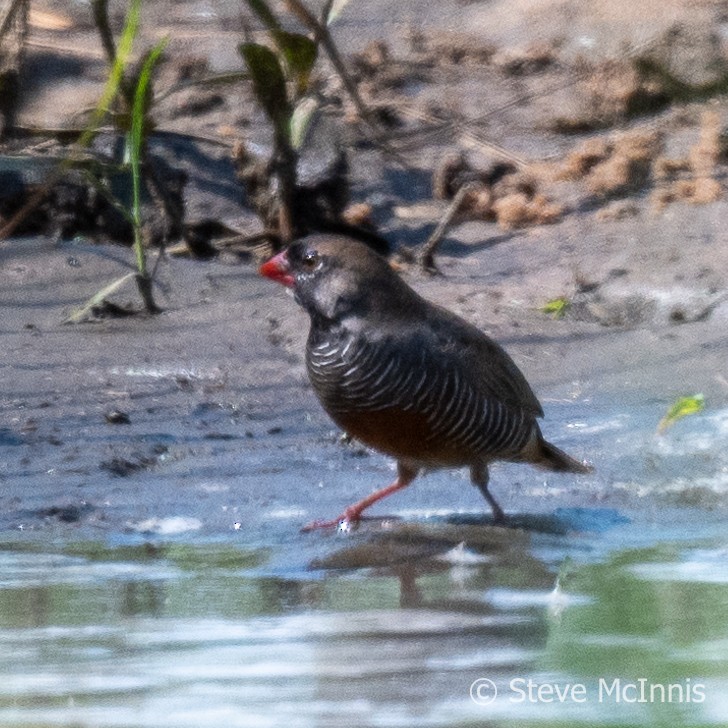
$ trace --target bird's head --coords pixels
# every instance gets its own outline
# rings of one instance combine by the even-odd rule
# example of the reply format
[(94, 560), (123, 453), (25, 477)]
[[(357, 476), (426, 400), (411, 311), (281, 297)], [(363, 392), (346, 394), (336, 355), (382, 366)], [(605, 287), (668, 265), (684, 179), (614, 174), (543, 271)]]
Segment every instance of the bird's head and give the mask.
[(386, 260), (362, 243), (341, 236), (325, 235), (313, 235), (297, 241), (262, 265), (259, 270), (261, 274), (292, 289), (298, 303), (314, 318), (338, 323), (349, 317), (363, 317), (374, 311), (385, 311), (402, 305), (412, 292), (390, 267)]

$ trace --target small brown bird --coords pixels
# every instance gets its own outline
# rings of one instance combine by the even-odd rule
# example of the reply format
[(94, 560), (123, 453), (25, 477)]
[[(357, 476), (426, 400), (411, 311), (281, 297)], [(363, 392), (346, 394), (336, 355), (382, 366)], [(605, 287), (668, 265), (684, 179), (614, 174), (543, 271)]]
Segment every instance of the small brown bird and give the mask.
[(392, 270), (386, 260), (361, 243), (340, 236), (316, 235), (299, 240), (261, 266), (260, 273), (293, 289), (296, 301), (309, 313), (311, 323), (305, 355), (310, 380), (327, 414), (349, 435), (397, 460), (398, 472), (395, 482), (348, 507), (337, 520), (312, 522), (306, 529), (339, 525), (357, 521), (367, 507), (410, 484), (422, 469), (469, 466), (473, 482), (491, 506), (495, 522), (503, 523), (504, 513), (488, 489), (488, 464), (494, 460), (527, 462), (552, 471), (588, 473), (592, 467), (574, 459), (544, 439), (536, 419), (544, 413), (526, 379), (506, 352), (478, 329), (452, 313), (423, 299)]

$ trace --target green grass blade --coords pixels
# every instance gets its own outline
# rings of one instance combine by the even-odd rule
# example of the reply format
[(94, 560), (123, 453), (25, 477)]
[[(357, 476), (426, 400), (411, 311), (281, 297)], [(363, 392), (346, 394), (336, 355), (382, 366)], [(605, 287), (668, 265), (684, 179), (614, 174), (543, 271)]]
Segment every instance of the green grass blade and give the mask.
[(132, 219), (134, 234), (134, 248), (138, 273), (142, 276), (146, 276), (146, 259), (141, 232), (142, 202), (142, 165), (145, 141), (145, 126), (151, 89), (151, 81), (155, 67), (169, 40), (163, 39), (148, 53), (140, 70), (134, 94), (131, 129), (129, 137), (129, 154), (132, 179)]
[(133, 46), (138, 33), (140, 17), (141, 0), (131, 0), (125, 21), (124, 27), (117, 46), (115, 60), (105, 84), (101, 97), (93, 113), (90, 121), (85, 131), (79, 140), (79, 144), (84, 147), (89, 145), (95, 136), (114, 99), (118, 94)]
[(70, 314), (63, 322), (64, 324), (73, 323), (82, 323), (90, 314), (94, 308), (101, 306), (106, 298), (120, 288), (126, 282), (135, 279), (136, 273), (128, 273), (112, 282), (96, 293), (81, 306)]

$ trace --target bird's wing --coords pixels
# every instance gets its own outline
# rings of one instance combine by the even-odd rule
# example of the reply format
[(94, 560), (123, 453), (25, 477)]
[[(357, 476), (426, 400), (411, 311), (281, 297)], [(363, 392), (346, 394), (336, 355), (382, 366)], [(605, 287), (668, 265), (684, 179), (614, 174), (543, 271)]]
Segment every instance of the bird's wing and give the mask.
[(428, 318), (415, 326), (411, 326), (399, 344), (403, 351), (420, 351), (427, 361), (434, 362), (438, 369), (455, 372), (483, 399), (498, 401), (510, 409), (539, 417), (543, 415), (543, 410), (536, 396), (521, 371), (502, 347), (474, 326), (446, 310), (431, 305)]

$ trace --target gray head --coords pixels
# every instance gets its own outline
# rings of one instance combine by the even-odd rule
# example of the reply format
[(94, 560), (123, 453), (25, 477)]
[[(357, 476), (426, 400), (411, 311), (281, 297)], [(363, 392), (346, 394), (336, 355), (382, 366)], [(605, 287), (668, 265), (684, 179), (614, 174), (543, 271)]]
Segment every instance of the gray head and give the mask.
[(346, 319), (367, 317), (373, 315), (381, 319), (404, 315), (418, 297), (391, 268), (385, 259), (360, 242), (342, 236), (326, 235), (312, 235), (295, 242), (284, 251), (265, 263), (260, 269), (261, 274), (292, 288), (297, 302), (307, 311), (315, 322), (341, 323)]

